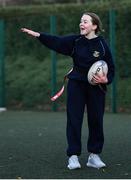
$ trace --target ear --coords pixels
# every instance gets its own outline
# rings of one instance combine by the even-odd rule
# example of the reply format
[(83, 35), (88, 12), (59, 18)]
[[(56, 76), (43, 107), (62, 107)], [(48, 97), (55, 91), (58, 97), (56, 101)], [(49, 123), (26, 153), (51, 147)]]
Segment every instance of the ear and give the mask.
[(97, 29), (97, 25), (93, 25), (92, 29), (95, 31)]

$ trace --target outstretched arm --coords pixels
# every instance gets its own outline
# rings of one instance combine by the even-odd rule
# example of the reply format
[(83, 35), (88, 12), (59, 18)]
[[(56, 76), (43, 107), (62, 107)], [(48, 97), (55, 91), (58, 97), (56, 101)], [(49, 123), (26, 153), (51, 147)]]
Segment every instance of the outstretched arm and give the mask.
[(39, 39), (42, 44), (43, 44), (50, 49), (51, 49), (59, 53), (70, 56), (72, 55), (72, 51), (74, 46), (75, 39), (79, 38), (78, 37), (78, 35), (74, 35), (62, 36), (57, 36), (44, 33), (41, 33), (30, 30), (26, 28), (22, 28), (21, 31)]

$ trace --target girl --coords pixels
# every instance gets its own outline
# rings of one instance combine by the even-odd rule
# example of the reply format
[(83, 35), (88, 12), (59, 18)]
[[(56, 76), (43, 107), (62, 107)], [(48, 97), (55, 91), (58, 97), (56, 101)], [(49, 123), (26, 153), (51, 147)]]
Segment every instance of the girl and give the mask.
[[(82, 15), (79, 27), (80, 27), (80, 34), (76, 35), (70, 35), (61, 37), (33, 31), (25, 28), (20, 29), (24, 32), (39, 39), (42, 44), (51, 49), (59, 53), (66, 55), (71, 56), (73, 60), (73, 69), (68, 75), (67, 98), (67, 131), (66, 129), (68, 143), (67, 154), (69, 157), (68, 164), (67, 168), (72, 169), (81, 168), (81, 166), (78, 157), (81, 153), (81, 133), (84, 111), (86, 105), (87, 110), (88, 122), (89, 134), (87, 144), (87, 149), (90, 154), (88, 160), (87, 164), (88, 167), (101, 168), (106, 166), (104, 162), (100, 159), (99, 155), (102, 151), (103, 146), (104, 142), (103, 125), (103, 119), (105, 103), (105, 99), (106, 85), (111, 83), (114, 77), (114, 65), (111, 53), (109, 48), (103, 37), (98, 34), (102, 31), (101, 21), (99, 17), (94, 13), (87, 12)], [(107, 77), (104, 73), (101, 77), (94, 75), (93, 80), (96, 85), (92, 85), (88, 83), (87, 76), (88, 71), (92, 64), (99, 60), (104, 60), (108, 65), (108, 72)], [(101, 85), (101, 89), (99, 85)]]

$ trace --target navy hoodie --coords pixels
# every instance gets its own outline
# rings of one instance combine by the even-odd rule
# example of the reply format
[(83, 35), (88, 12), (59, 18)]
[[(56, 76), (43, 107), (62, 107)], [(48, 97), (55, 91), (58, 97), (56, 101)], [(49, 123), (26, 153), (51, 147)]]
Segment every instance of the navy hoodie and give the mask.
[(102, 36), (99, 36), (95, 38), (91, 39), (87, 39), (85, 36), (81, 35), (75, 35), (61, 36), (57, 36), (51, 35), (44, 33), (40, 33), (40, 35), (38, 38), (42, 44), (43, 44), (47, 47), (55, 51), (64, 55), (71, 56), (73, 60), (73, 70), (68, 76), (69, 79), (74, 79), (83, 81), (87, 81), (87, 73), (89, 69), (93, 63), (99, 60), (103, 60), (107, 62), (108, 68), (108, 75), (107, 73), (108, 83), (106, 84), (110, 84), (112, 82), (114, 75), (115, 69), (114, 64), (110, 50), (107, 44)]

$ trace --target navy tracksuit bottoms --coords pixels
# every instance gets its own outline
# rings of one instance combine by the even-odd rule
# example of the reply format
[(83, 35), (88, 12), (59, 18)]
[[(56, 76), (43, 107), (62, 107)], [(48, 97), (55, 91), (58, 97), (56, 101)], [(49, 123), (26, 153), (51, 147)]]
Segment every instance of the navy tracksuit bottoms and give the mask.
[(81, 133), (83, 118), (85, 107), (86, 105), (87, 109), (88, 123), (89, 133), (88, 137), (87, 148), (88, 152), (94, 153), (97, 154), (101, 153), (103, 146), (104, 142), (103, 125), (103, 119), (105, 103), (105, 93), (101, 90), (99, 86), (93, 86), (88, 83), (89, 82), (84, 82), (76, 80), (69, 79), (67, 87), (67, 127), (66, 131), (67, 133), (67, 140), (68, 144), (67, 153), (68, 156), (75, 155), (80, 155), (81, 153)]

